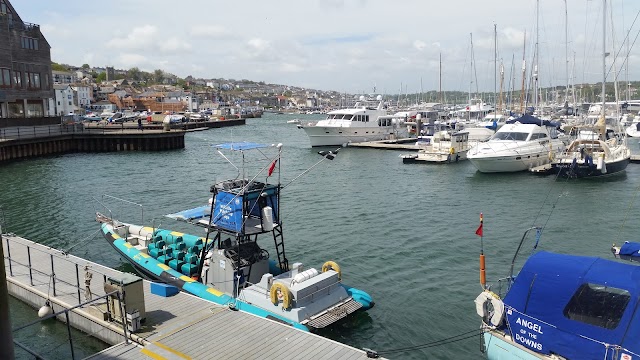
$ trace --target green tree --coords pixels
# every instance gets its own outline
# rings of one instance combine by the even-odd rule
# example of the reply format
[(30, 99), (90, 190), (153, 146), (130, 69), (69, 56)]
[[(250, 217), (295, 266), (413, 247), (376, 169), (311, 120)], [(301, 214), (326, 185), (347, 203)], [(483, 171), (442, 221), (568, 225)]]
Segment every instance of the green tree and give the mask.
[(99, 82), (104, 82), (106, 79), (106, 72), (101, 72), (103, 73), (98, 74), (96, 80), (96, 82), (101, 83)]
[(136, 81), (139, 81), (141, 78), (141, 72), (138, 67), (133, 67), (127, 71), (127, 77)]
[(160, 83), (162, 83), (164, 80), (164, 74), (163, 70), (159, 69), (155, 69), (157, 70), (154, 70), (154, 78), (155, 82)]
[(90, 65), (85, 63), (85, 64), (82, 65), (82, 68), (85, 69), (89, 69), (90, 67)]
[(68, 68), (65, 66), (54, 62), (53, 61), (51, 66), (53, 71), (68, 71)]

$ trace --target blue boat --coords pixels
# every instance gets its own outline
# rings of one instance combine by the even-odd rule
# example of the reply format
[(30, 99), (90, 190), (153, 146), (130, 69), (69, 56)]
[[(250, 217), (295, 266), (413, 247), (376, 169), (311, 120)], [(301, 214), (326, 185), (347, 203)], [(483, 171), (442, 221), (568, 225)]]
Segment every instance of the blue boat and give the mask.
[(511, 275), (499, 282), (496, 292), (487, 287), (475, 300), (477, 313), (482, 317), (482, 349), (489, 359), (638, 359), (640, 355), (640, 312), (638, 308), (640, 301), (640, 267), (631, 264), (595, 257), (568, 255), (539, 251), (528, 258), (517, 276)]
[[(342, 284), (342, 270), (335, 261), (326, 261), (320, 269), (305, 268), (302, 263), (290, 264), (285, 252), (279, 201), (282, 187), (278, 176), (273, 176), (279, 170), (282, 147), (250, 143), (230, 143), (215, 146), (218, 151), (240, 152), (243, 161), (242, 172), (238, 166), (238, 174), (245, 174), (245, 153), (254, 149), (266, 163), (253, 178), (240, 177), (219, 182), (211, 186), (212, 197), (209, 204), (168, 215), (168, 217), (204, 227), (207, 236), (200, 236), (117, 221), (109, 212), (97, 213), (103, 235), (119, 254), (131, 263), (138, 272), (151, 279), (172, 285), (179, 289), (210, 301), (307, 330), (323, 328), (359, 310), (367, 310), (375, 304), (367, 292)], [(257, 241), (261, 234), (270, 237), (276, 256), (271, 257), (264, 243)], [(270, 147), (278, 153), (272, 157), (266, 156)], [(336, 155), (332, 152), (325, 152), (325, 158), (331, 159)], [(257, 181), (260, 174), (267, 180)], [(270, 183), (276, 177), (277, 181)]]

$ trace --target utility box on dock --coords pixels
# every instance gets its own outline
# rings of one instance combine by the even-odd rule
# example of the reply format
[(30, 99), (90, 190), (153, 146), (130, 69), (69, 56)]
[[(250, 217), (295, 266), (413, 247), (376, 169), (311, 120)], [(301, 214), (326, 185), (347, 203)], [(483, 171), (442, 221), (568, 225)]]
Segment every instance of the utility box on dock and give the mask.
[[(115, 277), (108, 277), (104, 287), (105, 292), (108, 293), (118, 290), (122, 304), (118, 302), (118, 296), (109, 296), (109, 308), (111, 312), (113, 320), (121, 323), (123, 318), (126, 321), (130, 331), (136, 331), (140, 326), (140, 322), (146, 318), (144, 295), (143, 281), (140, 277), (127, 273), (123, 273)], [(126, 314), (122, 313), (126, 308)]]

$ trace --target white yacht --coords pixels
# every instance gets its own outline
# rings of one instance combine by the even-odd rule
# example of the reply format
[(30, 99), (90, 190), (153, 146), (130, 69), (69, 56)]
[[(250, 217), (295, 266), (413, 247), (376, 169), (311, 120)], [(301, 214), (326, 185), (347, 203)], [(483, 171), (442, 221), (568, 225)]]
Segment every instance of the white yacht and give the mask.
[(430, 138), (430, 141), (418, 141), (419, 152), (411, 154), (406, 154), (399, 156), (403, 159), (403, 163), (449, 163), (461, 161), (466, 159), (468, 150), (470, 149), (468, 132), (464, 131), (457, 132), (439, 131)]
[(499, 129), (487, 142), (479, 143), (469, 150), (467, 157), (480, 172), (487, 173), (524, 171), (534, 167), (550, 163), (551, 153), (562, 150), (566, 144), (558, 137), (557, 127), (553, 123), (535, 118), (528, 114), (520, 118), (510, 121)]
[(356, 103), (354, 107), (350, 108), (332, 111), (328, 113), (326, 119), (313, 123), (299, 124), (298, 127), (304, 130), (309, 137), (310, 141), (312, 147), (319, 146), (334, 146), (357, 142), (371, 141), (388, 139), (398, 135), (398, 132), (403, 130), (401, 127), (402, 120), (388, 116), (381, 96), (379, 95), (376, 100), (378, 103), (376, 107), (371, 106), (371, 101), (364, 100), (364, 97), (360, 97), (360, 101)]

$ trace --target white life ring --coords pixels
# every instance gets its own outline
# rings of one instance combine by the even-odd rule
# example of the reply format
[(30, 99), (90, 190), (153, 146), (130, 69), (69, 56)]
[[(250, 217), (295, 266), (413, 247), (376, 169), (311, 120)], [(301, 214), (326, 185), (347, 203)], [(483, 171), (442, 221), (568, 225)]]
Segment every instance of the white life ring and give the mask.
[[(486, 324), (491, 326), (495, 328), (501, 324), (503, 320), (504, 316), (504, 304), (497, 294), (490, 291), (483, 291), (474, 301), (476, 306), (476, 310), (477, 314), (481, 317)], [(488, 302), (492, 305), (493, 309), (491, 312), (488, 308)]]

